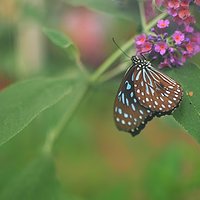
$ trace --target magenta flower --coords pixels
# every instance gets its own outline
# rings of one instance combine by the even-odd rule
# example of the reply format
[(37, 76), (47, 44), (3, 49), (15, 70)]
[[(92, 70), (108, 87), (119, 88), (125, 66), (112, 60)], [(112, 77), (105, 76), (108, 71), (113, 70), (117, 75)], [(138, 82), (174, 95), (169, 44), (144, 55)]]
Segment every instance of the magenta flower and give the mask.
[(166, 43), (164, 42), (157, 42), (159, 43), (155, 44), (155, 48), (154, 46), (156, 52), (160, 53), (160, 55), (164, 55), (165, 54), (168, 47)]
[(144, 34), (140, 34), (142, 35), (137, 36), (135, 39), (137, 45), (141, 45), (145, 43), (146, 39), (146, 35)]
[(194, 44), (191, 42), (190, 42), (185, 45), (187, 46), (185, 46), (188, 54), (192, 54), (194, 51)]
[(152, 44), (150, 42), (146, 42), (146, 44), (145, 42), (143, 46), (142, 44), (141, 51), (141, 52), (145, 53), (146, 52), (150, 52), (152, 48)]
[(156, 26), (151, 29), (151, 34), (146, 35), (142, 34), (136, 37), (136, 46), (137, 54), (144, 54), (144, 53), (148, 55), (149, 59), (155, 59), (158, 64), (160, 68), (167, 67), (177, 67), (182, 65), (190, 58), (200, 52), (200, 32), (195, 31), (194, 27), (191, 25), (195, 22), (195, 18), (191, 15), (190, 10), (190, 4), (196, 5), (200, 5), (200, 0), (155, 0), (157, 6), (162, 6), (166, 7), (167, 11), (168, 11), (169, 15), (173, 16), (173, 22), (172, 26), (177, 29), (173, 32), (168, 29), (170, 23), (170, 19), (163, 19), (158, 21)]
[(185, 37), (185, 35), (180, 31), (174, 31), (176, 32), (172, 35), (173, 41), (174, 39), (175, 44), (179, 45), (184, 41)]
[(183, 8), (178, 11), (178, 16), (183, 20), (188, 19), (186, 18), (190, 17), (191, 13), (190, 15), (190, 11), (189, 8)]
[(160, 28), (164, 28), (168, 27), (170, 22), (168, 21), (170, 20), (165, 19), (167, 20), (159, 20), (157, 24), (157, 27)]
[(192, 33), (194, 30), (194, 28), (188, 25), (188, 26), (185, 27), (185, 31), (188, 32)]
[(137, 36), (136, 45), (137, 54), (144, 54), (144, 53), (149, 55), (150, 59), (156, 59), (156, 60), (159, 64), (160, 69), (161, 68), (166, 67), (177, 67), (183, 65), (187, 60), (189, 58), (200, 52), (200, 32), (196, 32), (193, 27), (188, 25), (179, 27), (179, 30), (177, 30), (173, 33), (171, 35), (171, 32), (167, 27), (164, 29), (156, 25), (157, 26), (151, 29), (152, 34), (146, 35), (144, 34)]
[(186, 54), (190, 55), (191, 56), (199, 52), (200, 50), (199, 44), (198, 46), (197, 44), (193, 42), (189, 42), (185, 45), (186, 49)]
[(184, 7), (189, 7), (189, 5), (191, 1), (192, 0), (181, 0), (180, 3), (181, 6)]
[[(163, 6), (167, 9), (168, 14), (172, 16), (174, 21), (180, 25), (184, 24), (185, 26), (190, 24), (195, 23), (194, 17), (191, 15), (190, 10), (190, 4), (192, 4), (194, 2), (192, 0), (163, 0), (162, 5)], [(198, 1), (198, 3), (196, 0), (194, 3), (198, 4), (199, 3), (200, 3), (199, 0)]]
[(167, 1), (168, 3), (167, 4), (169, 8), (177, 9), (179, 6), (180, 5), (179, 0), (171, 0)]

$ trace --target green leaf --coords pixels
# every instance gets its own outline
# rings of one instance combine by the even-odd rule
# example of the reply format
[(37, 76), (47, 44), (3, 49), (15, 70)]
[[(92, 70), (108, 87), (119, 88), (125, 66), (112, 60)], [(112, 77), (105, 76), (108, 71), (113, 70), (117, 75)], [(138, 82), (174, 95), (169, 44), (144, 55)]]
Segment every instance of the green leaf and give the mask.
[(51, 158), (47, 156), (41, 156), (35, 160), (31, 163), (24, 169), (5, 186), (0, 193), (0, 199), (3, 200), (48, 200), (59, 200), (64, 199), (63, 195), (61, 191), (58, 183), (56, 179), (55, 174), (54, 164)]
[[(181, 84), (184, 90), (184, 95), (183, 100), (180, 106), (173, 115), (174, 117), (188, 132), (190, 134), (199, 142), (200, 142), (200, 100), (199, 102), (200, 96), (200, 89), (199, 85), (200, 79), (200, 69), (194, 64), (190, 63), (186, 63), (182, 68), (178, 69), (169, 70), (168, 72), (169, 76), (173, 77), (175, 80)], [(191, 96), (188, 95), (189, 92), (192, 92), (193, 95)]]
[(83, 101), (84, 96), (87, 89), (87, 85), (85, 80), (79, 76), (77, 76), (75, 83), (74, 81), (72, 92), (71, 90), (70, 95), (67, 95), (49, 109), (46, 110), (38, 117), (37, 122), (38, 126), (39, 124), (40, 130), (41, 130), (45, 133), (47, 133), (54, 129), (60, 122), (63, 117), (65, 117), (66, 122), (71, 116), (79, 103)]
[[(80, 59), (80, 56), (77, 47), (75, 45), (65, 34), (53, 29), (45, 28), (43, 28), (43, 31), (52, 43), (53, 43), (59, 47), (64, 48), (68, 56), (68, 59), (74, 61), (74, 60), (76, 61)], [(76, 62), (76, 64), (79, 64), (79, 62)]]
[(0, 135), (0, 144), (4, 143), (13, 137), (27, 126), (33, 119), (37, 117), (40, 113), (56, 103), (61, 99), (67, 95), (69, 95), (72, 90), (73, 79), (66, 79), (68, 78), (62, 79), (38, 78), (34, 79), (17, 83), (9, 87), (0, 93)]
[(71, 46), (72, 44), (73, 46), (73, 42), (64, 34), (56, 30), (51, 29), (47, 28), (43, 28), (43, 31), (49, 39), (50, 40), (56, 45), (62, 48), (67, 48)]
[(134, 18), (134, 22), (138, 23), (140, 21), (139, 14), (139, 10), (137, 2), (129, 0), (129, 1), (110, 0), (83, 0), (66, 0), (66, 3), (70, 4), (74, 6), (83, 6), (88, 7), (95, 10), (101, 11), (119, 18), (130, 20), (132, 21)]

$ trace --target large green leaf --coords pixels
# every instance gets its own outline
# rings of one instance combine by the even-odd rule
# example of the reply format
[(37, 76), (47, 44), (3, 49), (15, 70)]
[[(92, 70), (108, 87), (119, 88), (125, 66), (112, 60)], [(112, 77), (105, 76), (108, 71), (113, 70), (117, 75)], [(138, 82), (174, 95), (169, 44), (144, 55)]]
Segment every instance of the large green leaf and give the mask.
[(64, 199), (58, 183), (55, 177), (55, 173), (54, 164), (51, 158), (47, 156), (41, 156), (32, 162), (15, 177), (11, 180), (9, 182), (0, 192), (0, 199), (3, 200), (48, 200), (57, 200)]
[(68, 78), (62, 79), (56, 79), (40, 78), (30, 80), (21, 82), (13, 85), (9, 87), (2, 92), (0, 94), (0, 144), (3, 144), (22, 130), (36, 117), (43, 111), (56, 103), (61, 99), (67, 95), (69, 95), (72, 90), (73, 80), (67, 79)]
[[(177, 110), (173, 115), (174, 117), (188, 132), (190, 134), (200, 142), (200, 85), (199, 87), (200, 79), (200, 70), (196, 65), (191, 63), (186, 63), (182, 68), (178, 69), (169, 70), (167, 73), (182, 85), (184, 90), (184, 95), (183, 100), (180, 106)], [(192, 92), (191, 95), (188, 95), (189, 92)]]
[(55, 129), (61, 122), (63, 118), (67, 122), (73, 114), (79, 103), (82, 102), (88, 88), (86, 83), (84, 79), (79, 76), (77, 77), (77, 81), (74, 82), (72, 92), (71, 90), (70, 95), (67, 95), (49, 109), (45, 110), (37, 119), (37, 121), (36, 121), (39, 126), (41, 131), (48, 134), (50, 131)]

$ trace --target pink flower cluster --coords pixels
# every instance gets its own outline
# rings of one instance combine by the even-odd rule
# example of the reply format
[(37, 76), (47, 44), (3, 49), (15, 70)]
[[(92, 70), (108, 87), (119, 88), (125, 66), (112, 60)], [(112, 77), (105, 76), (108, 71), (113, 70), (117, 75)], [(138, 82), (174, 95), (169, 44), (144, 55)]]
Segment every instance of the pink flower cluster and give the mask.
[(200, 52), (200, 32), (195, 32), (193, 28), (188, 26), (182, 30), (174, 30), (170, 35), (168, 30), (170, 27), (170, 22), (167, 18), (166, 20), (159, 20), (156, 27), (152, 29), (152, 34), (146, 35), (147, 34), (142, 34), (136, 37), (135, 40), (137, 52), (138, 54), (142, 54), (146, 53), (152, 58), (160, 60), (159, 67), (161, 68), (166, 67), (170, 67), (183, 65), (184, 62), (189, 58)]
[(152, 59), (156, 59), (159, 63), (159, 68), (168, 67), (174, 67), (183, 65), (189, 57), (190, 58), (200, 52), (200, 32), (196, 31), (192, 25), (195, 23), (195, 18), (191, 15), (190, 8), (191, 3), (200, 7), (200, 0), (156, 0), (157, 6), (164, 6), (171, 17), (173, 22), (170, 22), (170, 18), (168, 19), (163, 19), (158, 21), (156, 26), (151, 30), (151, 34), (145, 35), (147, 34), (142, 34), (136, 37), (135, 40), (137, 54), (147, 54)]
[(163, 6), (167, 9), (168, 13), (168, 14), (172, 16), (174, 21), (179, 25), (183, 24), (186, 25), (192, 24), (195, 23), (195, 19), (192, 15), (190, 11), (190, 6), (193, 4), (197, 4), (195, 5), (200, 6), (200, 0), (160, 0), (159, 2), (159, 6)]

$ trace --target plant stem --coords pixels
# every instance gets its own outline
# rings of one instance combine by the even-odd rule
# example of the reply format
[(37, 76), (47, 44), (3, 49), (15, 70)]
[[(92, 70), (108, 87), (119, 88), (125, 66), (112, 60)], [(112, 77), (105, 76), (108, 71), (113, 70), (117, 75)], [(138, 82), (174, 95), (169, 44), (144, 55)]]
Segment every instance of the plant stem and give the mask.
[(151, 28), (156, 25), (157, 21), (166, 17), (167, 15), (167, 13), (162, 13), (156, 17), (148, 23), (144, 30), (145, 33), (148, 33)]
[[(68, 122), (71, 118), (75, 111), (82, 101), (86, 94), (89, 88), (88, 85), (82, 92), (82, 93), (73, 105), (73, 106), (70, 111), (70, 112), (71, 113), (67, 112), (63, 115), (61, 119), (54, 129), (53, 128), (47, 136), (43, 147), (43, 152), (49, 155), (52, 151), (52, 149), (56, 141), (60, 134), (63, 130)], [(104, 72), (108, 70), (115, 61), (121, 56), (122, 52), (119, 49), (115, 52), (102, 64), (99, 67), (89, 78), (89, 82), (93, 83), (93, 84), (101, 77)], [(167, 15), (166, 13), (162, 13), (154, 19), (147, 25), (143, 27), (144, 29), (144, 33), (148, 33), (151, 28), (156, 24), (158, 20), (163, 18)], [(103, 80), (104, 81), (122, 72), (123, 69), (120, 65), (116, 71), (117, 72), (111, 71), (112, 72), (108, 74), (108, 77), (105, 76)], [(129, 49), (133, 44), (134, 42), (133, 38), (132, 38), (126, 42), (121, 48), (125, 51)]]
[[(106, 59), (90, 77), (90, 81), (91, 83), (95, 83), (101, 76), (104, 72), (108, 70), (115, 61), (120, 57), (122, 53), (121, 50), (118, 49), (117, 51), (113, 53), (110, 57)], [(162, 13), (159, 15), (147, 24), (145, 28), (144, 26), (144, 33), (146, 33), (147, 34), (152, 27), (155, 26), (158, 20), (163, 18), (167, 16), (167, 14), (166, 13)], [(134, 41), (132, 37), (131, 39), (126, 42), (121, 48), (125, 51), (131, 47), (134, 43)]]
[[(128, 69), (132, 64), (130, 64), (131, 63), (132, 63), (130, 59), (129, 63), (129, 64), (125, 65), (126, 64), (122, 63), (117, 66), (115, 66), (117, 67), (109, 71), (103, 75), (101, 77), (99, 81), (101, 82), (101, 83), (109, 80), (121, 73)], [(133, 56), (135, 53), (136, 52), (133, 52)]]
[[(120, 57), (122, 53), (119, 49), (111, 55), (106, 61), (105, 59), (105, 62), (99, 66), (97, 70), (91, 75), (90, 80), (93, 83), (97, 81), (100, 77), (114, 62), (116, 60)], [(133, 38), (132, 38), (126, 42), (121, 48), (125, 51), (133, 45)]]
[(73, 115), (80, 104), (83, 100), (84, 96), (85, 97), (88, 90), (88, 85), (82, 92), (82, 93), (76, 101), (71, 108), (70, 112), (68, 111), (64, 114), (58, 123), (55, 127), (55, 128), (50, 131), (47, 135), (43, 148), (43, 153), (47, 154), (47, 155), (51, 154), (52, 150), (53, 147), (58, 137), (65, 127), (66, 125), (69, 121)]
[(138, 4), (140, 12), (140, 16), (141, 20), (142, 29), (144, 32), (146, 25), (145, 10), (144, 9), (144, 1), (142, 0), (138, 0)]
[(130, 63), (128, 66), (123, 64), (118, 65), (115, 69), (113, 69), (103, 75), (99, 80), (100, 84), (101, 83), (105, 82), (111, 79), (119, 74), (123, 72), (130, 67)]

